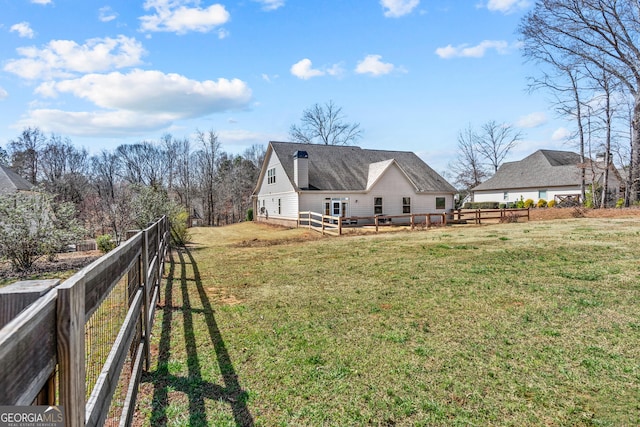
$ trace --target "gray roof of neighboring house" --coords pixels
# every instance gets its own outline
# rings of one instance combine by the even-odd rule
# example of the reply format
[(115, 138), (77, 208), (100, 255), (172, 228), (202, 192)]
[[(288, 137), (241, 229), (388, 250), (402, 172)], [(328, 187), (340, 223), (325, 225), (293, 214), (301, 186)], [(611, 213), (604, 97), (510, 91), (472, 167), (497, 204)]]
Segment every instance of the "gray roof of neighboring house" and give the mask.
[(27, 191), (31, 190), (33, 186), (28, 181), (17, 174), (12, 170), (8, 167), (0, 164), (0, 195), (14, 193), (18, 191)]
[(420, 192), (440, 192), (453, 193), (457, 190), (415, 154), (411, 152), (363, 149), (355, 146), (341, 146), (284, 142), (269, 142), (293, 185), (293, 154), (297, 151), (304, 151), (308, 152), (309, 170), (309, 189), (314, 190), (341, 191), (363, 191), (367, 189), (370, 165), (376, 163), (388, 160), (394, 160)]
[(500, 190), (504, 189), (554, 187), (580, 185), (580, 167), (581, 159), (579, 154), (566, 151), (544, 150), (538, 150), (524, 159), (519, 161), (503, 163), (493, 177), (472, 189), (474, 191)]

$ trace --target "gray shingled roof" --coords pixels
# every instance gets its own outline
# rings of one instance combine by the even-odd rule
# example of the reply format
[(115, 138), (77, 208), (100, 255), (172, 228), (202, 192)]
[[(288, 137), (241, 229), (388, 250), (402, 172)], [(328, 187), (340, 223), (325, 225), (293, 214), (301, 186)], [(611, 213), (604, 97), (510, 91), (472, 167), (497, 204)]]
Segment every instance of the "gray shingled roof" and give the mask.
[(26, 180), (17, 174), (8, 167), (0, 164), (0, 195), (13, 193), (17, 191), (28, 191), (32, 189), (32, 185)]
[(354, 146), (339, 146), (282, 142), (269, 142), (293, 185), (293, 153), (299, 150), (308, 152), (309, 158), (309, 189), (316, 190), (339, 191), (361, 191), (366, 190), (370, 164), (394, 159), (420, 192), (439, 192), (452, 193), (456, 192), (455, 188), (430, 167), (413, 152), (362, 149)]
[(544, 150), (538, 150), (524, 159), (519, 161), (503, 163), (493, 177), (472, 189), (472, 191), (500, 190), (504, 189), (570, 186), (580, 185), (580, 154), (566, 151)]

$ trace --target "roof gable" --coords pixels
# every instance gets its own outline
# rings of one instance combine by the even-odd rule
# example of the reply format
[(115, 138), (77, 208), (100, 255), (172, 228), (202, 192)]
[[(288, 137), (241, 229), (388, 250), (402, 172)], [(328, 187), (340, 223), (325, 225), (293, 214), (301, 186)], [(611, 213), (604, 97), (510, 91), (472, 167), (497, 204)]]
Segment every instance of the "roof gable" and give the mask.
[(25, 179), (20, 176), (8, 167), (0, 164), (0, 194), (6, 194), (13, 193), (19, 191), (28, 191), (32, 189), (32, 184)]
[(300, 150), (308, 152), (309, 170), (309, 188), (313, 190), (334, 191), (366, 191), (393, 163), (399, 168), (418, 192), (439, 192), (454, 193), (456, 189), (412, 152), (361, 149), (354, 146), (338, 146), (281, 142), (270, 142), (269, 147), (278, 157), (289, 179), (293, 185), (293, 154)]

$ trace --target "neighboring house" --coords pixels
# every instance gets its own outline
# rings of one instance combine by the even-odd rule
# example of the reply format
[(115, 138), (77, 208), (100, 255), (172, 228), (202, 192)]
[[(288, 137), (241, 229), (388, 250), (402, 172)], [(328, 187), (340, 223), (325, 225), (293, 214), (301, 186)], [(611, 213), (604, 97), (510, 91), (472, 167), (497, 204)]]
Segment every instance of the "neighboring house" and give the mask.
[[(522, 160), (504, 163), (498, 170), (494, 176), (472, 189), (474, 202), (487, 202), (514, 203), (521, 199), (531, 199), (535, 202), (541, 199), (548, 201), (555, 200), (556, 202), (569, 199), (580, 200), (581, 168), (585, 168), (585, 185), (587, 186), (594, 182), (601, 185), (603, 181), (604, 162), (587, 160), (583, 165), (579, 154), (573, 152), (549, 150), (538, 150)], [(623, 180), (615, 167), (611, 165), (608, 179), (609, 197), (615, 200), (618, 196)]]
[(33, 186), (28, 181), (17, 174), (12, 170), (8, 167), (0, 164), (0, 196), (7, 194), (15, 193), (21, 191), (31, 191)]
[(276, 142), (270, 142), (254, 194), (254, 211), (256, 220), (276, 220), (280, 222), (297, 221), (299, 212), (310, 211), (338, 217), (372, 217), (376, 215), (392, 215), (432, 213), (445, 213), (453, 208), (456, 189), (412, 152), (361, 149), (354, 146), (341, 146)]

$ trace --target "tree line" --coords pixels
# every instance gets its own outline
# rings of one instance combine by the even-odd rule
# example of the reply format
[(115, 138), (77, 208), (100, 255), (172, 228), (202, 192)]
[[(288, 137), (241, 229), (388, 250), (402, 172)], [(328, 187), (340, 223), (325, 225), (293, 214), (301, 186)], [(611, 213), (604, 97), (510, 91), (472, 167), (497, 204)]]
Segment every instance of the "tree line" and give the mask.
[(95, 155), (89, 155), (86, 149), (75, 147), (70, 139), (54, 134), (47, 136), (38, 127), (29, 127), (0, 150), (0, 160), (29, 182), (54, 195), (57, 202), (70, 203), (76, 208), (76, 215), (91, 236), (110, 234), (119, 242), (128, 229), (145, 227), (145, 223), (170, 211), (205, 225), (221, 225), (240, 221), (246, 218), (248, 210), (251, 206), (251, 195), (258, 177), (266, 148), (255, 144), (239, 156), (225, 152), (215, 131), (196, 131), (195, 136), (179, 138), (164, 133), (159, 140), (120, 145), (115, 150), (103, 150)]

